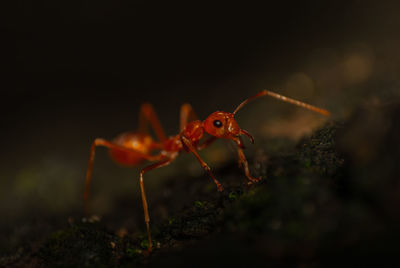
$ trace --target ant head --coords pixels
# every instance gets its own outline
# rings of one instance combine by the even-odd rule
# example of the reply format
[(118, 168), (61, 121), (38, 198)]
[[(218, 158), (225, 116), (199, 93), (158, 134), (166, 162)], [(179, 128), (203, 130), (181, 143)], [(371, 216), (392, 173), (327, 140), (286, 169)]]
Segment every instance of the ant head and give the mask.
[(234, 113), (222, 112), (223, 111), (218, 111), (213, 113), (206, 118), (203, 123), (204, 129), (207, 133), (218, 138), (232, 139), (239, 144), (242, 144), (240, 139), (240, 135), (244, 134), (244, 135), (248, 136), (252, 143), (255, 142), (253, 138), (247, 131), (240, 129), (240, 128), (234, 118)]

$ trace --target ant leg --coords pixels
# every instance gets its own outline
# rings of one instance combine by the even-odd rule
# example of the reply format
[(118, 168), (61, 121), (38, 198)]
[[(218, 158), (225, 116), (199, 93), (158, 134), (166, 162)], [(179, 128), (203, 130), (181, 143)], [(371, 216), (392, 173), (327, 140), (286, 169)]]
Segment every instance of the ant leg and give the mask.
[(184, 130), (183, 129), (189, 122), (197, 120), (198, 118), (194, 111), (194, 110), (190, 104), (186, 103), (181, 106), (180, 115), (180, 131)]
[(117, 145), (110, 142), (106, 140), (100, 138), (96, 138), (92, 144), (90, 151), (88, 166), (86, 174), (85, 182), (84, 201), (84, 209), (86, 217), (88, 214), (88, 206), (89, 192), (91, 180), (93, 164), (95, 155), (95, 148), (98, 146), (103, 146), (111, 149), (115, 149), (124, 150), (130, 152), (134, 152), (144, 158), (144, 159), (152, 161), (160, 160), (165, 157), (161, 155), (151, 156), (153, 155), (148, 155), (138, 151)]
[(166, 140), (166, 136), (159, 120), (155, 111), (153, 107), (150, 103), (143, 103), (141, 106), (140, 110), (139, 119), (139, 133), (148, 133), (148, 126), (149, 122), (159, 140), (162, 141)]
[(249, 170), (248, 163), (243, 152), (242, 147), (241, 149), (238, 145), (239, 166), (241, 166), (242, 167), (244, 171), (246, 176), (249, 180), (248, 184), (250, 184), (258, 182), (262, 179), (261, 177), (257, 178), (256, 178), (252, 176), (251, 175)]
[(208, 173), (211, 177), (216, 185), (217, 185), (218, 191), (222, 192), (224, 188), (223, 187), (215, 177), (211, 171), (210, 167), (204, 162), (190, 141), (190, 140), (183, 136), (182, 135), (181, 139), (184, 144), (195, 156), (202, 166)]
[(152, 249), (152, 242), (150, 229), (150, 225), (149, 223), (150, 221), (148, 209), (148, 205), (145, 192), (143, 178), (144, 173), (145, 173), (151, 170), (166, 166), (168, 165), (176, 158), (177, 154), (167, 159), (151, 165), (144, 168), (140, 171), (140, 182), (141, 194), (144, 212), (144, 216), (145, 220), (149, 244), (148, 251), (149, 253)]

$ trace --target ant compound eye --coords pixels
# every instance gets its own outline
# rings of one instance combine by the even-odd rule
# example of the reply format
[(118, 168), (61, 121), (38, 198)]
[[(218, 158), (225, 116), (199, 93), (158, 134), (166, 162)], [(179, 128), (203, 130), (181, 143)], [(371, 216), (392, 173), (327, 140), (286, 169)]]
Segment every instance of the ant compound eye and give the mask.
[(222, 122), (219, 120), (214, 120), (213, 123), (214, 126), (218, 128), (222, 127)]

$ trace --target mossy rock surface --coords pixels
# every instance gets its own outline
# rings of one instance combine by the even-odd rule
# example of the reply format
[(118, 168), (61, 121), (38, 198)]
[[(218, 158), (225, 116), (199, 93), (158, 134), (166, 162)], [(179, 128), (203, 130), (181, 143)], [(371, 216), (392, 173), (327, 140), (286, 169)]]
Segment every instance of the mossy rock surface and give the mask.
[[(253, 161), (253, 174), (264, 174), (264, 179), (259, 183), (249, 186), (245, 184), (227, 185), (223, 193), (204, 191), (199, 199), (188, 203), (169, 219), (152, 227), (155, 248), (149, 256), (145, 254), (147, 243), (144, 231), (136, 236), (129, 235), (122, 238), (116, 235), (117, 231), (106, 229), (101, 221), (97, 223), (75, 223), (63, 230), (58, 231), (34, 246), (24, 248), (12, 256), (3, 257), (0, 263), (6, 267), (29, 265), (35, 267), (123, 267), (142, 266), (157, 267), (163, 265), (180, 266), (192, 264), (196, 266), (247, 265), (260, 263), (280, 266), (289, 264), (322, 266), (332, 266), (346, 259), (346, 264), (373, 262), (385, 263), (400, 252), (397, 245), (400, 237), (400, 217), (397, 209), (400, 204), (399, 182), (395, 175), (399, 168), (392, 159), (398, 159), (400, 150), (397, 140), (400, 135), (400, 104), (358, 111), (349, 121), (343, 123), (331, 122), (286, 150), (271, 154), (261, 162)], [(379, 131), (379, 137), (370, 137), (369, 144), (364, 137), (353, 137), (370, 123), (377, 112), (388, 122), (383, 134)], [(232, 163), (220, 170), (223, 176), (245, 180), (236, 165)], [(361, 149), (368, 151), (368, 157), (359, 153)]]

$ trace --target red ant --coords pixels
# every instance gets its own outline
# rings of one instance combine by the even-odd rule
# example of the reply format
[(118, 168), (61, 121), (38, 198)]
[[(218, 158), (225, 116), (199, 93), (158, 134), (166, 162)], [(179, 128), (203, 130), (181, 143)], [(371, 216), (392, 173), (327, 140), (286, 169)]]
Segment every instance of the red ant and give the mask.
[[(228, 139), (232, 140), (237, 144), (239, 164), (243, 169), (249, 184), (255, 183), (261, 180), (261, 177), (257, 178), (252, 176), (249, 170), (248, 163), (243, 152), (244, 146), (240, 135), (245, 135), (254, 143), (253, 137), (246, 131), (240, 128), (234, 118), (238, 110), (254, 99), (267, 95), (278, 99), (313, 111), (325, 115), (330, 115), (329, 111), (295, 100), (267, 90), (264, 90), (244, 101), (235, 109), (233, 113), (217, 111), (208, 116), (204, 121), (198, 120), (191, 105), (186, 103), (181, 106), (180, 115), (180, 133), (174, 136), (166, 137), (165, 133), (151, 104), (145, 103), (141, 106), (139, 118), (139, 127), (137, 132), (126, 132), (119, 135), (111, 142), (100, 138), (96, 138), (91, 146), (89, 162), (86, 176), (84, 197), (86, 214), (88, 209), (89, 190), (96, 146), (103, 146), (109, 148), (109, 152), (112, 158), (118, 163), (129, 166), (136, 166), (145, 160), (158, 161), (142, 169), (139, 176), (144, 215), (147, 231), (149, 245), (147, 250), (150, 252), (152, 248), (152, 243), (150, 231), (148, 206), (143, 181), (143, 175), (148, 171), (169, 165), (181, 152), (191, 152), (197, 159), (213, 180), (220, 192), (224, 188), (214, 176), (209, 166), (203, 161), (198, 152), (208, 146), (218, 138)], [(149, 133), (149, 122), (154, 131), (159, 141), (153, 140)], [(205, 131), (212, 136), (200, 144)], [(152, 155), (156, 150), (158, 153)]]

